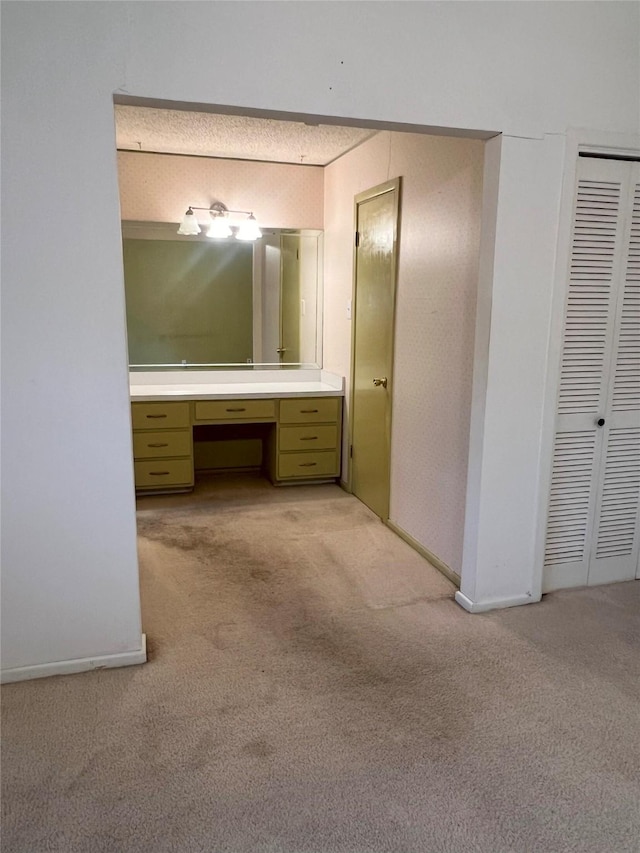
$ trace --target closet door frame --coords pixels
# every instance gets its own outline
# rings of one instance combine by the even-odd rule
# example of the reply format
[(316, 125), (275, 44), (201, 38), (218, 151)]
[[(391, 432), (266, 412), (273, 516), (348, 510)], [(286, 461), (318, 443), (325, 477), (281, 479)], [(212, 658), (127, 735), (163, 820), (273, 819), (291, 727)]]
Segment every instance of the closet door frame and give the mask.
[[(548, 348), (546, 394), (542, 415), (537, 523), (537, 533), (534, 545), (535, 569), (532, 581), (532, 596), (547, 592), (556, 587), (549, 586), (544, 575), (544, 561), (548, 507), (551, 484), (556, 423), (557, 402), (560, 382), (565, 307), (567, 302), (569, 283), (568, 272), (571, 260), (571, 238), (573, 225), (574, 199), (579, 158), (581, 152), (603, 155), (609, 157), (640, 157), (640, 135), (570, 129), (566, 136), (564, 173), (558, 215), (558, 231), (553, 298), (550, 307), (549, 342)], [(562, 588), (581, 585), (586, 581), (581, 577), (567, 578)], [(636, 576), (640, 578), (640, 566)]]

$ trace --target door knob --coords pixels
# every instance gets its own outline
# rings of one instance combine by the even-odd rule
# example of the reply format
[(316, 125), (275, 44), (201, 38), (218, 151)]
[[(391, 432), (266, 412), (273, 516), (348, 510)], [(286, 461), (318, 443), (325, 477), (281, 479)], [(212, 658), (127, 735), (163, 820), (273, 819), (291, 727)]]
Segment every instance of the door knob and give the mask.
[(381, 386), (385, 388), (387, 387), (387, 377), (384, 377), (380, 378), (374, 378), (373, 381), (374, 386)]
[(596, 424), (596, 425), (600, 427), (604, 426), (605, 422), (605, 419), (601, 417), (602, 418), (597, 419)]

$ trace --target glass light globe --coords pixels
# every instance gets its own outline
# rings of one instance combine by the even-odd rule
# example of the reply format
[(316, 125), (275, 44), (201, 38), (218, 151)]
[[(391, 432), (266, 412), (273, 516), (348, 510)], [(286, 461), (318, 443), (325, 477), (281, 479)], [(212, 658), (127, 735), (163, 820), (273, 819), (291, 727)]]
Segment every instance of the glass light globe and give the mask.
[(196, 217), (192, 209), (190, 207), (186, 212), (180, 225), (177, 232), (178, 234), (190, 236), (194, 236), (200, 233), (201, 229), (199, 225)]
[(221, 215), (217, 215), (213, 217), (207, 232), (207, 237), (217, 239), (229, 238), (232, 234), (232, 231), (225, 216)]
[(236, 237), (237, 239), (242, 240), (253, 241), (258, 239), (263, 235), (254, 216), (251, 213), (248, 218), (240, 224)]

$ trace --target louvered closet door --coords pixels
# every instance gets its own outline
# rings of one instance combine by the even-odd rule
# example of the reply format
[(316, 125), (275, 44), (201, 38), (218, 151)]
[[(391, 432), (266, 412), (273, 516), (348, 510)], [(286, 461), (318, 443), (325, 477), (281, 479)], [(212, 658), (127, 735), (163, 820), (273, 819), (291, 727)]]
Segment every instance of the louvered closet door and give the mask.
[(608, 386), (606, 427), (598, 480), (594, 535), (587, 583), (594, 584), (629, 579), (638, 576), (638, 554), (640, 547), (640, 164), (625, 163), (631, 175), (624, 228), (623, 266), (618, 294), (613, 341), (612, 366)]
[(637, 273), (628, 272), (638, 262), (637, 243), (638, 209), (633, 226), (634, 185), (638, 184), (637, 164), (580, 157), (575, 199), (568, 295), (565, 318), (551, 488), (546, 532), (544, 590), (634, 577), (637, 570), (638, 452), (640, 435), (637, 409), (640, 378), (637, 357), (637, 326), (632, 315), (637, 308)]

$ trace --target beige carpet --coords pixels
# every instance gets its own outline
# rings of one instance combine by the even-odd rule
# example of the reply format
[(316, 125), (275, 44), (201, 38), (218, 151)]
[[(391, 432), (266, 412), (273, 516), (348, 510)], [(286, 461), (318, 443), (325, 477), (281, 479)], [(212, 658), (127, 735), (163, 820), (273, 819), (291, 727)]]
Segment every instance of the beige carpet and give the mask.
[(140, 502), (139, 522), (144, 622), (151, 660), (144, 666), (9, 685), (3, 689), (3, 853), (130, 853), (281, 853), (484, 853), (533, 852), (623, 853), (640, 850), (640, 582), (558, 593), (538, 605), (471, 617), (452, 602), (453, 586), (354, 500), (334, 486), (274, 489), (250, 477), (204, 485), (199, 496), (148, 498)]

